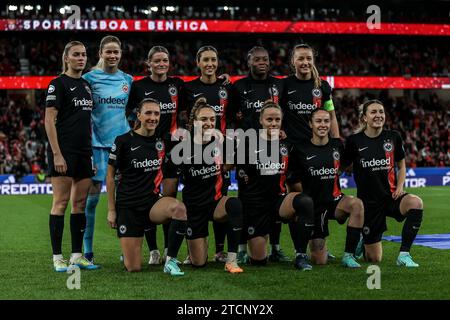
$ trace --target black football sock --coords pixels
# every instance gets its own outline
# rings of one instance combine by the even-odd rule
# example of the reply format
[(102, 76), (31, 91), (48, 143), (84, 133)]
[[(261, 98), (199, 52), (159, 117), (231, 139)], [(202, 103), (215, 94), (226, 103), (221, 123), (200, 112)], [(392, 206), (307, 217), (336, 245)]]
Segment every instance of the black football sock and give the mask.
[(170, 226), (170, 221), (169, 223), (163, 224), (164, 241), (164, 247), (165, 249), (168, 248), (168, 237)]
[(80, 253), (82, 252), (82, 248), (84, 233), (86, 226), (86, 217), (84, 212), (82, 213), (72, 213), (70, 216), (70, 227), (71, 233), (72, 249), (72, 253)]
[(347, 226), (347, 231), (345, 247), (345, 251), (346, 253), (350, 253), (354, 255), (359, 241), (362, 228), (358, 228), (349, 226)]
[(49, 220), (49, 226), (51, 242), (52, 247), (53, 255), (58, 255), (62, 254), (62, 242), (64, 226), (64, 215), (50, 215)]
[(186, 233), (187, 223), (186, 221), (172, 219), (170, 223), (168, 235), (168, 250), (167, 255), (172, 258), (176, 258), (178, 254), (178, 252), (182, 243)]
[(225, 208), (228, 216), (228, 220), (226, 224), (228, 241), (228, 253), (237, 253), (240, 240), (242, 232), (243, 220), (243, 215), (242, 204), (240, 200), (236, 198), (229, 198), (225, 204)]
[(401, 244), (400, 251), (405, 252), (409, 252), (412, 245), (415, 239), (420, 228), (423, 216), (423, 209), (410, 209), (406, 215), (406, 219), (403, 226), (402, 233), (402, 240)]
[(216, 251), (214, 252), (218, 253), (224, 251), (224, 244), (227, 232), (226, 224), (213, 221), (213, 226), (215, 242)]
[(152, 223), (148, 230), (144, 230), (144, 232), (145, 238), (150, 252), (151, 251), (156, 250), (158, 249), (157, 244), (157, 239), (156, 241), (157, 233), (157, 227), (156, 225)]

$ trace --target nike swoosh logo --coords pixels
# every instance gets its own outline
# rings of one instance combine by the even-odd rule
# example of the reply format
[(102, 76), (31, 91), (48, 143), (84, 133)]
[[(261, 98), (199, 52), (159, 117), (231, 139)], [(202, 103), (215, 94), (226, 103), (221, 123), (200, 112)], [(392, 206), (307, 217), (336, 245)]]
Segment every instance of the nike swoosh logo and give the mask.
[(184, 236), (185, 234), (186, 233), (181, 233), (177, 231), (176, 230), (176, 234), (179, 235)]
[(135, 147), (131, 147), (131, 151), (134, 151), (138, 149), (139, 148), (141, 147), (139, 146)]
[(77, 88), (75, 87), (71, 88), (70, 87), (70, 91), (73, 91)]
[(155, 92), (153, 91), (149, 92), (146, 92), (144, 93), (146, 96), (151, 94)]
[(297, 91), (298, 90), (294, 90), (292, 91), (288, 91), (288, 95), (289, 95)]
[(194, 94), (193, 97), (196, 98), (196, 97), (201, 95), (204, 93), (197, 93), (199, 94)]
[(244, 95), (247, 95), (249, 93), (254, 91), (255, 90), (250, 90), (248, 91), (244, 91)]
[(233, 231), (238, 231), (242, 230), (242, 228), (233, 228)]
[(417, 230), (421, 228), (419, 227), (413, 226), (413, 229)]
[(314, 156), (307, 156), (306, 160), (310, 160), (318, 156), (316, 155), (312, 155)]
[(265, 150), (263, 149), (259, 150), (256, 150), (254, 151), (255, 153), (256, 154), (261, 152)]
[(359, 152), (364, 150), (368, 148), (369, 147), (365, 147), (363, 148), (359, 148), (358, 150)]

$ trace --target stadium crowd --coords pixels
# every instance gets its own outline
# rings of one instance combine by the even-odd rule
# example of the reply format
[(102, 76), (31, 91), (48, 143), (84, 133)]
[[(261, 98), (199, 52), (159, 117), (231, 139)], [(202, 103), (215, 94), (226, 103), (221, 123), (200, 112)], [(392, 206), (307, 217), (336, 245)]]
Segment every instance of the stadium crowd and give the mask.
[[(89, 5), (81, 5), (82, 19), (211, 19), (234, 20), (278, 20), (301, 21), (361, 21), (361, 17), (367, 17), (367, 3), (348, 3), (324, 2), (320, 3), (309, 1), (297, 2), (294, 7), (292, 2), (281, 3), (277, 8), (260, 2), (252, 6), (243, 7), (238, 5), (228, 4), (218, 4), (214, 6), (207, 2), (203, 5), (199, 2), (194, 6), (182, 4), (178, 5), (173, 1), (164, 5), (144, 5), (136, 1), (129, 1), (125, 6), (123, 2), (115, 4), (114, 3)], [(388, 6), (380, 5), (381, 17), (384, 22), (412, 22), (443, 23), (448, 22), (448, 10), (444, 11), (446, 4), (433, 1), (429, 1), (426, 7), (418, 8), (419, 4), (410, 3), (409, 5), (392, 3)], [(11, 10), (7, 4), (1, 9), (1, 17), (12, 19), (61, 19), (61, 8), (67, 7), (71, 3), (65, 3), (50, 1), (45, 5), (35, 6), (28, 10), (19, 6), (15, 10)]]
[[(425, 38), (412, 42), (405, 38), (399, 40), (390, 37), (373, 39), (365, 37), (356, 38), (340, 37), (327, 38), (305, 37), (303, 40), (317, 49), (319, 70), (320, 74), (328, 75), (395, 76), (449, 76), (450, 59), (448, 54), (450, 47), (449, 42), (427, 42)], [(214, 45), (219, 51), (222, 72), (239, 75), (247, 74), (247, 66), (244, 58), (250, 46), (244, 39), (228, 36), (230, 41), (222, 41), (209, 37), (196, 38), (191, 41), (179, 41), (179, 37), (172, 35), (161, 35), (138, 36), (130, 34), (124, 41), (124, 51), (121, 64), (121, 70), (134, 75), (144, 75), (147, 68), (145, 62), (149, 47), (154, 44), (166, 46), (171, 53), (172, 75), (194, 75), (198, 73), (194, 55), (198, 47), (208, 44)], [(67, 39), (60, 35), (55, 35), (54, 39), (24, 38), (2, 38), (0, 42), (0, 74), (5, 75), (56, 75), (60, 72), (59, 63), (59, 54), (62, 50)], [(272, 61), (272, 74), (283, 75), (290, 73), (290, 67), (287, 63), (293, 43), (300, 39), (283, 37), (278, 40), (274, 41), (271, 37), (260, 37), (255, 43), (267, 47)], [(96, 39), (85, 41), (88, 51), (88, 64), (95, 64), (98, 56)], [(28, 62), (22, 69), (19, 58), (23, 58)]]
[[(440, 101), (436, 95), (432, 94), (426, 99), (420, 99), (415, 92), (411, 98), (401, 97), (395, 98), (387, 96), (387, 91), (380, 91), (380, 97), (372, 94), (362, 94), (357, 98), (347, 95), (334, 98), (343, 138), (348, 136), (358, 127), (358, 117), (357, 108), (364, 100), (377, 98), (384, 102), (388, 114), (386, 122), (387, 126), (400, 132), (404, 141), (407, 155), (406, 162), (407, 167), (439, 167), (450, 166), (450, 126), (449, 105)], [(44, 116), (43, 99), (45, 95), (45, 91), (39, 91), (37, 96), (38, 104), (33, 105), (23, 99), (12, 99), (0, 98), (0, 174), (15, 173), (18, 178), (29, 173), (36, 174), (46, 169)]]

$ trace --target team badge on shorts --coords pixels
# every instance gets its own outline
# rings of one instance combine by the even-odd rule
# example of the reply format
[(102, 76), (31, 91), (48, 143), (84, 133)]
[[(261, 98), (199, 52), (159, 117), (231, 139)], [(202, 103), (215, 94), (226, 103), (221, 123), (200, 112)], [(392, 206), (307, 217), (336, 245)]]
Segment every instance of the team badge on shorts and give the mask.
[(52, 85), (50, 85), (48, 89), (48, 94), (50, 94), (54, 92), (55, 91), (55, 87)]
[(219, 95), (220, 99), (227, 99), (228, 95), (226, 90), (223, 88), (222, 87), (219, 91)]
[(322, 97), (322, 91), (319, 89), (316, 88), (312, 90), (312, 93), (313, 97), (319, 98)]
[(391, 152), (393, 150), (393, 146), (391, 142), (389, 141), (385, 142), (383, 145), (383, 149), (387, 152)]
[(370, 228), (366, 226), (363, 228), (363, 232), (366, 236), (367, 235), (370, 233)]
[(333, 150), (333, 159), (337, 161), (340, 160), (340, 154), (339, 152), (335, 150), (334, 152)]
[(176, 96), (178, 92), (176, 87), (172, 85), (170, 85), (168, 89), (168, 92), (170, 96)]
[(122, 90), (124, 93), (128, 93), (129, 89), (129, 88), (128, 84), (124, 83), (122, 86)]
[(255, 232), (255, 230), (253, 226), (249, 226), (251, 227), (248, 227), (247, 231), (249, 235), (253, 235)]
[(122, 234), (125, 234), (127, 230), (126, 226), (125, 225), (121, 225), (119, 228), (119, 232)]
[(239, 171), (238, 169), (238, 174), (239, 178), (244, 178), (245, 176), (246, 175), (244, 170), (240, 169)]
[(189, 227), (188, 226), (186, 233), (187, 231), (187, 235), (189, 236), (192, 236), (192, 229)]
[(158, 151), (162, 151), (164, 147), (162, 142), (161, 141), (157, 141), (159, 142), (156, 142), (155, 147)]

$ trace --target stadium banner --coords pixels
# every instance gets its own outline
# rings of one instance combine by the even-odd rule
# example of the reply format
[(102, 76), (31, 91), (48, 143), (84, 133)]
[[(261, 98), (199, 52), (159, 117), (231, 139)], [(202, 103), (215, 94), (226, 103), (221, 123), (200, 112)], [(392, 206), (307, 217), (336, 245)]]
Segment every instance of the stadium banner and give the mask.
[[(354, 76), (323, 76), (322, 78), (328, 81), (331, 87), (337, 89), (450, 89), (450, 77), (391, 77), (369, 76), (364, 77)], [(57, 76), (0, 76), (0, 89), (5, 90), (36, 89), (47, 89), (49, 82)], [(185, 81), (193, 80), (197, 76), (178, 76)], [(232, 76), (230, 81), (234, 82), (245, 76)], [(142, 76), (135, 76), (134, 80), (142, 79)]]
[(318, 34), (348, 34), (381, 35), (403, 35), (426, 36), (450, 36), (450, 24), (386, 23), (381, 23), (380, 29), (369, 29), (366, 22), (328, 22), (306, 21), (267, 21), (213, 20), (142, 20), (120, 19), (88, 20), (82, 20), (73, 25), (67, 20), (43, 19), (0, 19), (0, 31), (66, 31), (70, 30), (116, 32), (195, 32), (218, 33), (288, 33), (297, 34), (301, 33)]
[[(19, 179), (10, 173), (5, 175), (0, 175), (0, 195), (19, 195), (42, 194), (52, 194), (52, 187), (49, 181), (40, 182), (35, 175), (28, 175)], [(450, 167), (434, 168), (408, 168), (406, 178), (405, 187), (409, 188), (413, 188), (433, 186), (450, 186)], [(343, 189), (356, 187), (353, 177), (344, 175), (340, 179), (340, 184)], [(234, 170), (231, 175), (231, 184), (229, 188), (230, 191), (237, 191), (237, 184)], [(104, 184), (101, 192), (106, 192), (106, 187)], [(183, 186), (180, 183), (179, 190), (180, 192)]]

